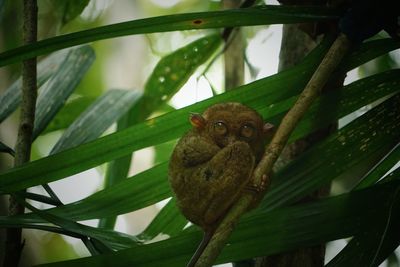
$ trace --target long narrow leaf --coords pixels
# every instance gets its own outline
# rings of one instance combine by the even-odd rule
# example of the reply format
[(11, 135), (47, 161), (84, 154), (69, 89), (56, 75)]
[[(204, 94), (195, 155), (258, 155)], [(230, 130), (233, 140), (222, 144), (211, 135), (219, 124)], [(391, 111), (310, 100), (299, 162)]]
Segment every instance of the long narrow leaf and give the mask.
[(262, 6), (257, 7), (244, 9), (208, 12), (192, 13), (165, 16), (136, 20), (105, 26), (83, 31), (59, 36), (40, 41), (34, 44), (20, 47), (0, 54), (0, 66), (6, 65), (32, 57), (42, 55), (56, 50), (90, 42), (127, 35), (194, 29), (203, 29), (242, 26), (306, 22), (310, 21), (338, 19), (338, 11), (324, 7)]
[(176, 207), (176, 202), (175, 198), (171, 198), (168, 202), (161, 210), (156, 217), (151, 223), (138, 237), (139, 239), (144, 240), (150, 240), (160, 235), (161, 237), (166, 236), (170, 237), (175, 236), (182, 231), (183, 227), (187, 224), (187, 221)]
[[(357, 123), (354, 125), (361, 125), (361, 127), (373, 128), (377, 128), (378, 125), (379, 127), (379, 128), (383, 130), (381, 136), (382, 134), (384, 135), (388, 133), (388, 132), (395, 135), (396, 137), (399, 136), (397, 132), (397, 134), (393, 133), (393, 129), (399, 129), (398, 125), (394, 124), (390, 121), (390, 117), (388, 118), (389, 122), (385, 121), (391, 126), (387, 128), (383, 125), (382, 124), (382, 120), (378, 118), (382, 117), (383, 112), (381, 111), (385, 110), (384, 107), (390, 106), (391, 103), (392, 108), (397, 108), (399, 107), (395, 104), (399, 101), (399, 97), (394, 97), (390, 100), (392, 101), (387, 101), (383, 104), (377, 107), (363, 116), (362, 118), (353, 123), (348, 125), (342, 130), (341, 135), (337, 138), (339, 142), (343, 142), (343, 138), (340, 138), (346, 135), (345, 134), (345, 128), (349, 128), (348, 133), (352, 134), (352, 138), (358, 139), (355, 135), (354, 137), (354, 132), (359, 132), (361, 137), (362, 136), (363, 136), (365, 131), (361, 129), (354, 129), (356, 128), (350, 126), (352, 126), (352, 124)], [(392, 120), (397, 118), (397, 124), (399, 123), (399, 119), (397, 114), (400, 113), (393, 110), (388, 112), (392, 116)], [(364, 146), (367, 144), (365, 142), (366, 138), (362, 139), (360, 139), (360, 141), (358, 145), (360, 147)], [(385, 141), (387, 136), (381, 137), (377, 136), (379, 142), (376, 143), (382, 143), (380, 139), (384, 139)], [(363, 153), (368, 153), (368, 149), (363, 148)], [(120, 206), (125, 204), (120, 202), (115, 206)], [(122, 183), (120, 183), (120, 188), (114, 188), (117, 190), (122, 188)], [(348, 137), (347, 142), (351, 142), (353, 141), (349, 138)], [(130, 201), (126, 199), (125, 199), (124, 200), (126, 204)], [(349, 151), (353, 151), (352, 147), (349, 147)], [(105, 207), (104, 207), (103, 211), (107, 210), (109, 208)], [(342, 154), (342, 151), (338, 151), (339, 154)], [(358, 158), (358, 155), (354, 155), (355, 158)], [(67, 214), (72, 215), (70, 212)], [(331, 162), (335, 163), (335, 160)], [(108, 199), (109, 201), (113, 199)], [(373, 124), (377, 124), (377, 125), (373, 125)], [(335, 143), (333, 143), (334, 147)], [(356, 226), (358, 227), (358, 223)], [(376, 114), (374, 115), (371, 114)], [(272, 193), (271, 191), (270, 194)], [(269, 193), (267, 196), (268, 197)]]
[[(400, 185), (398, 179), (389, 183), (380, 185), (339, 196), (326, 199), (310, 204), (295, 206), (257, 215), (241, 220), (216, 263), (221, 263), (277, 253), (290, 250), (300, 246), (309, 246), (337, 239), (351, 236), (361, 232), (367, 226), (380, 221), (380, 216), (388, 211), (387, 205), (381, 205), (393, 202), (394, 197), (398, 198), (396, 192)], [(185, 233), (177, 237), (143, 246), (128, 249), (111, 254), (84, 258), (75, 260), (39, 265), (43, 267), (95, 266), (144, 266), (148, 267), (157, 266), (183, 266), (190, 258), (201, 238), (200, 231)]]
[[(343, 173), (344, 169), (346, 174), (355, 166), (359, 169), (361, 165), (357, 162), (362, 162), (364, 158), (368, 156), (369, 160), (365, 161), (364, 172), (370, 169), (371, 159), (376, 162), (389, 150), (391, 149), (392, 145), (388, 147), (383, 142), (378, 145), (384, 146), (376, 150), (369, 151), (349, 148), (346, 148), (339, 152), (338, 155), (345, 155), (351, 152), (353, 160), (342, 157), (333, 158), (328, 156), (328, 161), (319, 157), (309, 161), (314, 166), (318, 166), (310, 174), (310, 170), (302, 171), (309, 163), (305, 162), (306, 159), (302, 158), (295, 168), (291, 170), (291, 174), (296, 173), (300, 178), (296, 180), (295, 184), (290, 184), (290, 187), (286, 187), (280, 194), (284, 196), (291, 191), (289, 188), (296, 188), (296, 192), (291, 192), (287, 198), (288, 201), (279, 202), (277, 205), (281, 206), (284, 204), (291, 203), (317, 188), (321, 185)], [(144, 237), (153, 238), (158, 234), (162, 234), (167, 233), (165, 229), (169, 229), (166, 216), (177, 217), (176, 222), (178, 225), (171, 226), (171, 231), (177, 227), (183, 228), (184, 225), (179, 218), (180, 213), (177, 208), (169, 208), (169, 215), (159, 214), (160, 218), (156, 217), (153, 221), (147, 234), (147, 230), (142, 234)], [(400, 158), (394, 151), (385, 162), (381, 162), (379, 170), (368, 176), (369, 177), (373, 176), (375, 181), (391, 168)], [(313, 154), (320, 155), (327, 152), (329, 155), (333, 147), (337, 147), (343, 140), (343, 135), (339, 139), (337, 135), (332, 137), (322, 146), (316, 147)], [(381, 88), (393, 81), (387, 80), (384, 82), (386, 75), (382, 75), (381, 79), (377, 77), (370, 77), (364, 81), (357, 82), (353, 85), (349, 85), (350, 92), (354, 93), (359, 84), (363, 84), (369, 88), (373, 88), (366, 80), (371, 80), (377, 83), (377, 87)], [(275, 174), (274, 180), (284, 179), (288, 181), (296, 177), (290, 176), (285, 172)], [(269, 194), (262, 206), (265, 208), (269, 206), (269, 203), (275, 203), (276, 199), (269, 199)], [(352, 128), (350, 131), (353, 139), (357, 137), (352, 134), (354, 132), (359, 133), (360, 128)], [(341, 101), (341, 106), (345, 109), (349, 107), (347, 104), (354, 101), (349, 100), (348, 102)], [(280, 188), (273, 185), (271, 191), (272, 195)], [(365, 143), (361, 143), (363, 148), (369, 146)], [(373, 142), (377, 145), (380, 140), (375, 140)], [(340, 170), (334, 166), (342, 166)], [(304, 184), (300, 188), (298, 184)], [(365, 92), (364, 97), (369, 93)], [(332, 140), (336, 138), (338, 142)], [(327, 98), (332, 99), (329, 95)], [(344, 93), (349, 93), (345, 90)], [(358, 97), (358, 94), (353, 95)], [(160, 213), (165, 211), (163, 209)]]
[[(0, 192), (12, 191), (56, 180), (66, 176), (74, 174), (107, 161), (123, 156), (141, 148), (161, 143), (176, 138), (189, 128), (186, 117), (189, 112), (198, 112), (212, 104), (225, 101), (239, 101), (257, 109), (261, 106), (268, 106), (272, 109), (274, 103), (294, 95), (300, 91), (308, 79), (329, 44), (325, 43), (308, 56), (303, 63), (289, 70), (252, 83), (231, 91), (190, 106), (134, 126), (120, 132), (106, 136), (73, 149), (68, 150), (8, 171), (0, 175)], [(288, 86), (291, 90), (285, 90)]]
[[(52, 54), (43, 60), (39, 62), (37, 69), (37, 85), (40, 91), (42, 89), (42, 85), (53, 75), (57, 72), (67, 56), (68, 56), (69, 50), (64, 50)], [(18, 106), (21, 100), (22, 79), (20, 76), (0, 97), (0, 123), (11, 114)]]
[(141, 102), (138, 106), (138, 120), (141, 121), (148, 117), (148, 115), (162, 104), (168, 100), (175, 94), (194, 72), (197, 68), (210, 58), (216, 51), (222, 42), (222, 38), (216, 34), (212, 34), (199, 39), (162, 58), (154, 69), (145, 86), (145, 91)]
[[(400, 141), (400, 107), (397, 102), (400, 101), (400, 95), (396, 95), (373, 109), (332, 136), (327, 141), (316, 146), (304, 155), (302, 160), (295, 161), (281, 172), (279, 173), (279, 177), (275, 178), (270, 191), (264, 198), (261, 208), (269, 210), (294, 200), (296, 196), (300, 196), (299, 192), (307, 193), (312, 191), (325, 184), (352, 166), (366, 158), (372, 153), (372, 154), (382, 150), (388, 152)], [(341, 152), (343, 146), (347, 148), (346, 153)], [(299, 173), (299, 167), (304, 171)]]
[(347, 70), (355, 68), (361, 65), (366, 62), (365, 57), (367, 54), (373, 58), (378, 57), (392, 50), (399, 48), (399, 42), (391, 38), (387, 38), (385, 39), (379, 39), (364, 43), (361, 47), (352, 53), (352, 55), (344, 59), (344, 67), (341, 69)]
[(387, 157), (386, 157), (374, 167), (370, 173), (353, 189), (356, 190), (367, 187), (375, 183), (393, 167), (399, 161), (400, 157), (400, 142), (388, 155)]
[(55, 75), (45, 84), (39, 95), (37, 100), (35, 120), (33, 134), (34, 139), (45, 129), (51, 120), (64, 104), (68, 97), (69, 97), (93, 62), (95, 57), (93, 49), (89, 46), (83, 46), (71, 50), (68, 54)]
[[(400, 130), (399, 107), (396, 103), (400, 100), (400, 95), (392, 98), (365, 114), (319, 145), (314, 148), (280, 172), (275, 175), (271, 189), (265, 197), (259, 209), (271, 209), (292, 202), (328, 182), (371, 155), (381, 156), (382, 152), (386, 152), (398, 142), (400, 137)], [(70, 218), (81, 220), (120, 214), (135, 210), (157, 202), (170, 196), (170, 191), (167, 180), (167, 164), (164, 163), (124, 181), (110, 188), (98, 192), (81, 201), (54, 209), (55, 214), (67, 214)], [(373, 132), (369, 136), (367, 129), (379, 129), (383, 130)], [(33, 220), (32, 214), (25, 214)]]
[[(120, 158), (119, 158), (109, 163), (107, 167), (106, 174), (104, 180), (104, 187), (105, 189), (113, 186), (114, 185), (127, 178), (129, 170), (131, 165), (132, 155), (130, 154)], [(117, 122), (117, 131), (123, 130), (132, 125), (133, 120), (135, 119), (133, 111), (133, 107)], [(100, 218), (98, 225), (101, 228), (114, 229), (117, 218), (116, 216), (112, 216), (108, 217)]]
[(44, 215), (48, 221), (52, 221), (59, 225), (61, 225), (63, 228), (39, 224), (33, 224), (28, 221), (22, 220), (21, 219), (18, 223), (3, 216), (0, 216), (0, 228), (12, 228), (19, 227), (31, 229), (36, 229), (48, 231), (63, 234), (65, 234), (79, 238), (79, 237), (86, 236), (94, 238), (102, 241), (107, 244), (111, 248), (117, 250), (129, 248), (137, 246), (141, 243), (138, 239), (133, 236), (123, 233), (109, 230), (105, 229), (101, 229), (84, 225), (66, 219), (62, 217), (55, 216), (50, 214), (46, 214), (48, 215)]
[[(397, 185), (395, 193), (387, 203), (380, 203), (386, 212), (381, 215), (382, 217), (379, 223), (370, 225), (365, 231), (362, 231), (353, 238), (340, 253), (333, 258), (327, 265), (328, 267), (337, 266), (378, 266), (400, 245), (400, 231), (399, 227), (400, 221), (400, 197), (400, 187)], [(400, 168), (395, 172), (394, 177), (400, 177)]]
[(0, 152), (7, 153), (11, 155), (12, 156), (14, 156), (15, 155), (15, 151), (11, 148), (2, 142), (0, 140)]
[(139, 91), (116, 90), (108, 91), (96, 101), (74, 121), (58, 141), (51, 151), (51, 155), (58, 152), (93, 140), (99, 136), (116, 121), (127, 112), (129, 108), (137, 102), (141, 94)]
[(92, 218), (101, 218), (114, 215), (122, 214), (148, 206), (169, 197), (171, 193), (166, 177), (167, 169), (167, 164), (165, 163), (156, 166), (150, 170), (140, 173), (132, 178), (127, 179), (105, 190), (100, 191), (82, 200), (75, 203), (76, 206), (68, 204), (64, 206), (61, 206), (54, 211), (56, 215), (68, 214), (69, 218), (76, 220), (80, 220), (87, 215), (95, 217)]
[(44, 131), (40, 134), (45, 134), (54, 131), (65, 129), (69, 127), (77, 118), (83, 112), (95, 101), (95, 97), (84, 96), (80, 96), (70, 100), (68, 100), (62, 108), (51, 121)]
[[(268, 85), (277, 92), (283, 85), (277, 86), (285, 80), (285, 87), (288, 86), (288, 77), (294, 77), (292, 87), (299, 84), (302, 79), (304, 85), (306, 78), (301, 78), (308, 75), (301, 75), (307, 69), (310, 76), (311, 68), (315, 66), (329, 45), (326, 43), (324, 49), (316, 50), (311, 58), (314, 66), (302, 64), (289, 71), (253, 83), (243, 87), (191, 106), (150, 120), (144, 123), (138, 124), (123, 131), (103, 137), (94, 141), (80, 146), (48, 157), (44, 159), (38, 160), (12, 171), (15, 174), (7, 173), (0, 175), (0, 191), (8, 191), (7, 187), (18, 181), (21, 186), (29, 187), (36, 184), (28, 181), (33, 178), (39, 184), (43, 184), (65, 176), (74, 174), (107, 161), (124, 156), (138, 149), (151, 145), (164, 142), (177, 137), (183, 133), (188, 127), (186, 118), (189, 111), (199, 111), (209, 105), (215, 103), (226, 100), (231, 100), (235, 97), (245, 103), (250, 99), (259, 100), (264, 101), (266, 105), (274, 103), (276, 98), (268, 98), (269, 94), (265, 89)], [(25, 170), (29, 166), (36, 170), (36, 174), (32, 169)], [(21, 172), (28, 176), (23, 178)], [(25, 183), (21, 185), (21, 180)]]
[[(19, 202), (21, 203), (23, 202), (25, 207), (29, 209), (33, 212), (38, 215), (45, 220), (59, 226), (65, 231), (79, 235), (81, 230), (81, 226), (84, 226), (77, 223), (64, 218), (53, 215), (41, 210), (36, 208), (21, 198), (19, 197), (20, 195), (18, 194)], [(102, 244), (102, 247), (106, 247), (108, 252), (112, 251), (112, 249), (108, 247), (107, 246), (107, 245), (98, 240), (93, 236), (92, 236), (90, 232), (89, 237), (90, 235), (90, 240), (95, 240), (100, 244)], [(96, 255), (100, 254), (98, 250), (97, 250), (91, 245), (87, 246), (87, 247), (92, 255)], [(80, 238), (88, 244), (91, 244), (91, 242), (86, 242), (87, 238), (85, 235), (80, 236)]]
[(194, 71), (211, 57), (216, 51), (222, 42), (222, 38), (216, 34), (211, 34), (192, 42), (185, 46), (162, 58), (157, 64), (146, 83), (143, 96), (138, 104), (133, 111), (135, 119), (135, 123), (141, 122), (149, 116), (153, 112), (169, 100), (187, 81)]
[(69, 0), (65, 1), (59, 1), (55, 6), (56, 11), (58, 14), (60, 18), (61, 22), (61, 26), (65, 25), (66, 24), (70, 21), (72, 20), (80, 14), (81, 14), (90, 1), (91, 0)]
[[(339, 90), (332, 90), (316, 100), (306, 114), (290, 138), (290, 142), (300, 138), (310, 132), (310, 129), (316, 129), (325, 127), (343, 117), (366, 105), (386, 96), (400, 91), (400, 82), (398, 78), (400, 74), (400, 70), (396, 69), (370, 76), (352, 83)], [(273, 117), (272, 123), (279, 122), (289, 108), (292, 106), (297, 97), (292, 97), (286, 101), (277, 103), (278, 106), (273, 109), (261, 108), (259, 112), (272, 115), (278, 114)], [(329, 112), (321, 112), (321, 111), (329, 110)]]
[[(297, 214), (303, 221), (279, 228), (278, 224), (275, 229), (269, 229), (269, 225), (268, 220), (261, 220), (257, 221), (263, 226), (259, 227), (266, 230), (258, 232), (254, 229), (250, 229), (247, 227), (252, 225), (242, 225), (248, 232), (241, 233), (242, 241), (241, 245), (246, 248), (251, 256), (267, 255), (290, 250), (300, 247), (306, 247), (360, 234), (364, 232), (372, 226), (378, 226), (386, 223), (388, 218), (387, 213), (398, 213), (400, 206), (393, 207), (393, 202), (399, 202), (400, 198), (398, 192), (400, 188), (399, 177), (394, 182), (385, 184), (387, 191), (378, 189), (384, 189), (383, 185), (365, 189), (360, 195), (352, 193), (346, 194), (336, 197), (327, 199), (308, 205), (304, 205), (304, 207), (313, 206), (318, 208), (322, 204), (331, 202), (332, 206), (322, 214), (317, 210), (299, 210)], [(240, 259), (244, 259), (239, 255), (235, 255), (235, 247), (227, 246), (225, 250), (226, 256), (219, 257), (219, 262), (227, 261), (229, 258)], [(243, 240), (246, 236), (249, 238), (258, 238), (266, 240), (266, 246), (257, 247), (249, 245), (253, 242), (248, 239)], [(281, 225), (285, 225), (285, 221), (290, 221), (292, 214), (287, 213), (281, 217), (283, 220)], [(264, 214), (268, 218), (281, 211), (277, 210), (274, 212)], [(338, 213), (348, 213), (343, 217), (336, 217)], [(236, 234), (233, 234), (232, 241), (234, 243)], [(261, 237), (265, 234), (269, 234), (269, 237)], [(366, 198), (361, 200), (362, 193)], [(371, 199), (366, 200), (368, 195)], [(334, 200), (338, 201), (333, 205)]]
[[(332, 115), (332, 119), (336, 117), (333, 110), (342, 116), (354, 110), (355, 101), (361, 94), (366, 101), (373, 102), (374, 97), (378, 98), (397, 90), (399, 86), (398, 77), (400, 74), (400, 70), (395, 70), (369, 77), (353, 83), (347, 86), (341, 91), (333, 91), (324, 96), (324, 100), (318, 100), (317, 102), (311, 109), (303, 120), (304, 123), (300, 124), (295, 133), (291, 138), (293, 140), (303, 135), (310, 127), (317, 119), (319, 127), (329, 124), (332, 120), (324, 116), (318, 119), (318, 110), (323, 103), (325, 109), (329, 109), (333, 111), (323, 115)], [(164, 217), (168, 215), (164, 215), (159, 218), (157, 216), (152, 222), (151, 226), (162, 225), (163, 227), (156, 228), (158, 232), (152, 229), (147, 234), (147, 229), (142, 235), (151, 239), (160, 233), (166, 233), (165, 229), (169, 229)], [(336, 110), (329, 108), (329, 103), (335, 102), (331, 100), (339, 95), (343, 97), (339, 104), (340, 108)], [(311, 181), (315, 180), (319, 173), (318, 171), (316, 175), (311, 175), (307, 174), (301, 179), (306, 183), (308, 179)], [(342, 165), (350, 167), (354, 165), (354, 162), (345, 161), (344, 163), (340, 163), (337, 161), (330, 161), (330, 163), (335, 162), (335, 165)], [(376, 160), (389, 149), (385, 148), (380, 152), (370, 153)], [(180, 215), (179, 211), (176, 208), (169, 210), (171, 217)], [(297, 198), (305, 194), (300, 190), (296, 192)], [(336, 172), (326, 171), (326, 173), (332, 174), (331, 179), (335, 177)], [(310, 191), (317, 188), (318, 184), (314, 185), (306, 191)], [(399, 156), (391, 155), (392, 160), (398, 160)], [(301, 173), (301, 168), (297, 168), (294, 172), (297, 173)], [(385, 166), (390, 168), (394, 164), (390, 165)], [(275, 179), (282, 175), (279, 175), (278, 173), (278, 177), (273, 177)], [(182, 228), (185, 224), (178, 226)], [(369, 170), (369, 165), (365, 167)], [(327, 180), (325, 174), (324, 181)], [(292, 104), (290, 100), (289, 107)], [(358, 158), (355, 154), (354, 158)], [(362, 159), (361, 155), (358, 159)], [(313, 161), (318, 163), (318, 160)], [(322, 168), (319, 163), (319, 168)], [(283, 178), (288, 180), (288, 177)], [(323, 101), (329, 99), (330, 101)], [(361, 153), (365, 155), (367, 153)], [(286, 193), (282, 193), (284, 196)], [(324, 149), (329, 150), (325, 147)], [(179, 218), (177, 221), (180, 222)]]
[[(136, 123), (141, 122), (157, 109), (164, 104), (175, 94), (194, 72), (200, 66), (211, 57), (222, 42), (220, 35), (208, 35), (193, 42), (183, 47), (164, 57), (160, 60), (146, 83), (143, 96), (130, 112), (129, 117), (123, 123), (119, 124), (119, 130), (123, 130)], [(127, 155), (110, 163), (106, 175), (106, 186), (110, 186), (122, 179), (126, 178), (130, 166), (131, 156)], [(100, 220), (99, 225), (106, 227), (111, 227), (115, 223), (116, 217), (112, 218), (105, 218)]]

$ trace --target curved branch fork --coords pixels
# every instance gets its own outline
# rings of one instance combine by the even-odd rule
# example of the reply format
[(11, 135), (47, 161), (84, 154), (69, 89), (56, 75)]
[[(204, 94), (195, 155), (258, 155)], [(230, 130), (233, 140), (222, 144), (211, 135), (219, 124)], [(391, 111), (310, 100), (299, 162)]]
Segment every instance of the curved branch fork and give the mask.
[[(296, 102), (283, 119), (272, 140), (267, 147), (266, 151), (262, 159), (254, 171), (252, 180), (254, 184), (261, 184), (263, 179), (264, 174), (269, 178), (274, 164), (281, 153), (291, 134), (301, 119), (327, 82), (334, 71), (341, 61), (343, 57), (349, 50), (351, 43), (344, 34), (340, 34), (332, 45), (308, 83)], [(197, 262), (195, 267), (207, 267), (212, 265), (222, 250), (235, 225), (239, 220), (242, 214), (246, 212), (255, 200), (255, 194), (243, 194), (241, 197), (229, 211), (215, 232), (213, 236)]]

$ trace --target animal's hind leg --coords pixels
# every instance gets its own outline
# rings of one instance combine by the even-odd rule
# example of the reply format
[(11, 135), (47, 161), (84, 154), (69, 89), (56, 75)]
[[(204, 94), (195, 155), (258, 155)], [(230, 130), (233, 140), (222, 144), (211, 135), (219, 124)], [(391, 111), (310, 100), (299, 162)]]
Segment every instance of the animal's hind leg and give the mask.
[(208, 175), (208, 179), (210, 191), (210, 199), (204, 215), (205, 224), (212, 224), (218, 220), (237, 199), (240, 193), (249, 182), (254, 167), (255, 159), (252, 151), (247, 143), (243, 142), (235, 142), (219, 151), (207, 165), (202, 168), (205, 176)]

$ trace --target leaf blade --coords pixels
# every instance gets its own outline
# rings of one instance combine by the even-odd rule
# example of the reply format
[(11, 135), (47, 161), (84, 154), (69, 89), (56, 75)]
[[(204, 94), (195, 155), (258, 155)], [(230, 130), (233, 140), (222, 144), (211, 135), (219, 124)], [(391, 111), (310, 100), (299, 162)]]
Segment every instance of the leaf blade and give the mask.
[[(271, 188), (257, 210), (269, 210), (286, 205), (314, 190), (356, 165), (364, 159), (372, 155), (380, 156), (399, 142), (399, 133), (400, 127), (396, 128), (400, 123), (400, 119), (396, 116), (396, 112), (399, 108), (396, 104), (400, 98), (399, 94), (365, 114), (336, 133), (319, 145), (313, 148), (307, 153), (281, 171), (275, 174)], [(112, 187), (94, 194), (83, 200), (54, 209), (55, 214), (67, 214), (70, 218), (81, 220), (97, 218), (104, 216), (121, 214), (143, 208), (171, 196), (170, 190), (167, 179), (167, 163), (163, 163), (122, 182)], [(374, 135), (365, 137), (364, 133), (370, 128), (383, 130)], [(343, 144), (343, 138), (347, 140), (347, 144)], [(384, 114), (385, 109), (390, 116)], [(384, 120), (381, 116), (386, 116)], [(34, 221), (34, 217), (29, 217)], [(23, 216), (31, 216), (32, 214)]]
[(264, 7), (258, 7), (234, 10), (207, 12), (191, 13), (164, 16), (138, 20), (115, 24), (55, 37), (40, 41), (34, 44), (24, 46), (4, 52), (0, 54), (0, 67), (14, 62), (41, 55), (57, 50), (81, 44), (104, 39), (134, 34), (138, 34), (193, 29), (203, 29), (227, 27), (287, 23), (305, 22), (309, 21), (333, 19), (338, 18), (338, 12), (331, 9), (320, 7), (298, 7), (270, 6)]
[(184, 226), (188, 223), (181, 213), (176, 207), (176, 198), (171, 198), (168, 202), (160, 211), (147, 228), (140, 234), (137, 236), (142, 240), (151, 240), (159, 235), (164, 236), (166, 235), (170, 237), (178, 235), (182, 230)]
[[(371, 110), (328, 138), (327, 141), (323, 142), (304, 154), (303, 160), (294, 161), (286, 168), (276, 176), (271, 186), (271, 190), (264, 198), (263, 202), (260, 206), (261, 209), (270, 210), (294, 200), (294, 195), (301, 191), (305, 194), (315, 189), (334, 178), (342, 172), (348, 169), (350, 164), (363, 160), (371, 153), (382, 150), (388, 152), (400, 141), (400, 129), (394, 128), (400, 126), (400, 115), (395, 114), (399, 108), (396, 103), (400, 99), (400, 95), (398, 94)], [(340, 152), (341, 147), (348, 147), (346, 153)], [(297, 172), (304, 166), (308, 167), (301, 173)], [(370, 135), (366, 134), (369, 129), (375, 129)], [(319, 168), (322, 164), (326, 168)], [(381, 132), (381, 129), (385, 131), (385, 133)]]
[(86, 72), (93, 62), (95, 57), (93, 49), (89, 46), (82, 46), (69, 51), (65, 59), (56, 74), (47, 81), (40, 93), (37, 100), (36, 111), (33, 134), (33, 139), (35, 139), (47, 126), (64, 104), (67, 99), (72, 93)]
[(11, 148), (2, 142), (0, 140), (0, 152), (7, 153), (14, 157), (15, 155), (15, 151)]
[(67, 101), (65, 104), (55, 116), (51, 121), (47, 127), (42, 131), (42, 135), (51, 132), (68, 128), (77, 118), (81, 113), (85, 110), (95, 101), (95, 97), (83, 96), (78, 97)]
[(50, 153), (53, 154), (69, 148), (71, 148), (95, 139), (99, 136), (117, 120), (130, 109), (129, 108), (136, 103), (141, 95), (141, 93), (137, 91), (117, 90), (113, 89), (108, 91), (98, 99), (72, 123), (55, 145)]
[[(0, 123), (13, 112), (18, 106), (21, 101), (22, 77), (20, 77), (8, 88), (5, 91), (0, 97)], [(68, 54), (68, 51), (60, 51), (52, 54), (47, 57), (43, 60), (39, 62), (37, 69), (38, 74), (37, 81), (37, 85), (40, 91), (42, 89), (42, 85), (53, 75), (54, 75), (64, 61)]]
[[(130, 153), (135, 150), (167, 141), (176, 138), (189, 128), (185, 118), (189, 112), (198, 112), (212, 104), (224, 101), (239, 101), (257, 110), (294, 95), (298, 92), (307, 81), (313, 70), (318, 63), (329, 43), (324, 43), (301, 64), (287, 71), (271, 76), (209, 99), (179, 110), (172, 112), (136, 125), (120, 132), (103, 137), (74, 149), (68, 150), (8, 171), (0, 175), (0, 192), (46, 183), (76, 173)], [(288, 86), (292, 90), (285, 90)], [(268, 114), (263, 113), (264, 117)]]
[[(123, 121), (118, 124), (118, 130), (123, 130), (136, 123), (141, 122), (167, 102), (181, 87), (185, 83), (198, 67), (208, 60), (220, 45), (223, 40), (217, 35), (209, 35), (194, 41), (185, 46), (162, 58), (157, 64), (146, 83), (143, 95), (130, 111), (128, 117)], [(111, 186), (121, 180), (126, 178), (131, 164), (131, 155), (127, 155), (109, 163), (106, 175), (106, 187)], [(114, 226), (116, 218), (108, 217), (100, 220), (99, 225), (110, 228)]]
[[(299, 246), (308, 246), (353, 235), (363, 230), (363, 226), (367, 225), (370, 221), (376, 222), (377, 215), (388, 209), (382, 209), (380, 203), (388, 203), (399, 185), (398, 179), (387, 184), (380, 185), (346, 194), (321, 200), (315, 203), (298, 205), (242, 219), (228, 242), (229, 246), (225, 247), (217, 261), (219, 263), (238, 260), (277, 253), (293, 249)], [(94, 266), (106, 266), (112, 262), (114, 266), (182, 266), (188, 261), (196, 247), (196, 243), (200, 241), (201, 237), (200, 231), (192, 231), (170, 239), (105, 255), (55, 263), (39, 265), (45, 267)]]
[(365, 188), (377, 182), (384, 175), (397, 163), (399, 158), (400, 158), (400, 146), (398, 143), (397, 145), (393, 150), (389, 152), (387, 156), (372, 169), (371, 170), (366, 176), (363, 180), (361, 180), (353, 190), (358, 190), (362, 188)]

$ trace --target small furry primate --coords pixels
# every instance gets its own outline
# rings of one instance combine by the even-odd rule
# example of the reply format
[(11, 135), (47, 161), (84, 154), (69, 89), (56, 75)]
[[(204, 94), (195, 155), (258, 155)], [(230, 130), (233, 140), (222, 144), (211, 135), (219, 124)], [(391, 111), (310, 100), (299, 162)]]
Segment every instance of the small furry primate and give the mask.
[(179, 140), (172, 154), (169, 166), (169, 181), (177, 200), (177, 205), (186, 218), (203, 229), (205, 233), (203, 240), (188, 266), (194, 265), (222, 218), (247, 186), (252, 187), (251, 180), (253, 169), (263, 155), (265, 146), (264, 141), (271, 131), (273, 126), (268, 123), (264, 124), (261, 116), (255, 111), (239, 103), (224, 103), (211, 106), (202, 114), (191, 114), (190, 119), (193, 128)]

